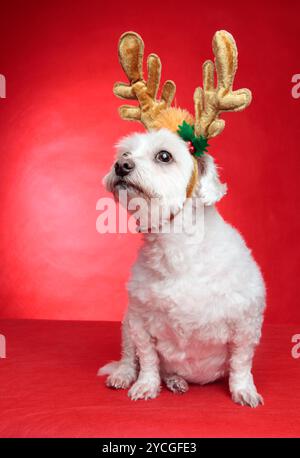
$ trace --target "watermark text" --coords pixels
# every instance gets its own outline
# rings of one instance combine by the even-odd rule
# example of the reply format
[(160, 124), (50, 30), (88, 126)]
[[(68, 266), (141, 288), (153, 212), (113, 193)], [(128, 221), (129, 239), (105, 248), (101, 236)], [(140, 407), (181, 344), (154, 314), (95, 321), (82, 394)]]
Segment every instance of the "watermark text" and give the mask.
[(161, 233), (166, 234), (171, 233), (178, 234), (183, 233), (191, 235), (197, 233), (199, 237), (203, 236), (204, 226), (204, 209), (202, 201), (198, 198), (187, 198), (181, 206), (171, 202), (166, 203), (159, 198), (146, 199), (139, 197), (129, 198), (126, 190), (119, 191), (117, 200), (120, 204), (119, 206), (114, 199), (110, 197), (104, 197), (99, 199), (96, 205), (96, 209), (100, 212), (96, 222), (96, 229), (99, 234), (112, 233), (131, 233), (142, 232)]
[(295, 344), (292, 348), (291, 353), (292, 357), (295, 359), (296, 359), (300, 358), (300, 334), (296, 334), (292, 336), (291, 342)]
[(291, 91), (291, 94), (294, 99), (296, 99), (300, 98), (300, 74), (294, 74), (292, 77), (292, 78), (291, 82), (294, 84)]
[(4, 75), (0, 74), (0, 98), (6, 98), (6, 79)]
[(0, 334), (0, 358), (6, 358), (6, 340), (4, 335)]

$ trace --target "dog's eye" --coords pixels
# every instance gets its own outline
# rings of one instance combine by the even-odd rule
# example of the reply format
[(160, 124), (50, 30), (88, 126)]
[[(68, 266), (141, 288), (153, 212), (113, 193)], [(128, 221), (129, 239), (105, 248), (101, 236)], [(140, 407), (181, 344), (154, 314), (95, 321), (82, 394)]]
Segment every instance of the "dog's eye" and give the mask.
[(131, 154), (128, 152), (124, 152), (122, 155), (122, 157), (127, 157)]
[(170, 162), (173, 159), (171, 154), (167, 151), (164, 150), (157, 153), (156, 157), (155, 157), (157, 161), (161, 162), (166, 163)]

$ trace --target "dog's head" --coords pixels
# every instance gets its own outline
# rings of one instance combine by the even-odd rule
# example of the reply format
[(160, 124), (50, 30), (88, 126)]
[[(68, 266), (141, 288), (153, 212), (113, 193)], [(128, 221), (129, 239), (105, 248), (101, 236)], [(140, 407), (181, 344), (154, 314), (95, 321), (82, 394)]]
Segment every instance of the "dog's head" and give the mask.
[[(188, 197), (199, 197), (204, 205), (214, 205), (226, 192), (226, 186), (220, 183), (213, 158), (207, 154), (207, 140), (220, 134), (224, 128), (226, 122), (219, 117), (223, 112), (234, 111), (241, 111), (251, 103), (251, 92), (247, 89), (233, 90), (233, 83), (237, 67), (237, 49), (235, 41), (230, 33), (222, 30), (216, 32), (213, 39), (213, 51), (216, 61), (206, 60), (203, 65), (203, 88), (197, 87), (194, 93), (195, 117), (186, 110), (171, 106), (175, 95), (176, 87), (174, 81), (168, 80), (163, 84), (159, 98), (157, 98), (161, 76), (161, 62), (157, 54), (150, 54), (147, 60), (148, 76), (144, 78), (143, 69), (144, 43), (141, 37), (133, 32), (127, 32), (120, 37), (118, 49), (120, 63), (128, 79), (128, 83), (118, 82), (114, 85), (114, 94), (121, 99), (138, 101), (138, 105), (122, 105), (118, 111), (123, 119), (142, 122), (148, 132), (143, 134), (134, 134), (120, 141), (116, 160), (110, 172), (105, 178), (104, 182), (107, 189), (117, 197), (121, 190), (127, 191), (128, 198), (141, 197), (148, 200), (154, 198), (159, 199), (159, 208), (165, 208), (175, 215), (183, 206)], [(218, 78), (215, 86), (215, 72)]]
[[(141, 197), (147, 200), (158, 198), (161, 206), (170, 209), (174, 213), (181, 209), (188, 196), (188, 192), (194, 169), (194, 160), (189, 152), (187, 144), (176, 134), (166, 129), (142, 133), (135, 133), (121, 140), (117, 146), (117, 154), (116, 159), (110, 171), (103, 180), (107, 190), (113, 193), (116, 198), (121, 190), (127, 190), (128, 198)], [(204, 205), (211, 205), (222, 198), (226, 191), (226, 186), (220, 183), (215, 165), (211, 156), (206, 154), (198, 160), (199, 176), (192, 195), (201, 199)]]

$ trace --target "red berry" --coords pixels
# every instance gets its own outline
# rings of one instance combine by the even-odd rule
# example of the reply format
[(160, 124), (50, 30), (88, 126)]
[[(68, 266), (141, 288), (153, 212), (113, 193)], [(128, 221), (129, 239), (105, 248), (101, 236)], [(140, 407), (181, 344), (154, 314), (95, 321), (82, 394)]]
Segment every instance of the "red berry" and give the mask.
[(195, 148), (191, 141), (188, 141), (187, 144), (189, 150), (191, 154), (194, 154), (195, 152)]

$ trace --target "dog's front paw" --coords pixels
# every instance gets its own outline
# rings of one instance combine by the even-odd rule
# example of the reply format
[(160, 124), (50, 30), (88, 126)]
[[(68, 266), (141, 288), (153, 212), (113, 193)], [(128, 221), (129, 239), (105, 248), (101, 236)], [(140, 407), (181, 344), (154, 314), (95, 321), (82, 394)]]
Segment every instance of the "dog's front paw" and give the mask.
[(146, 400), (149, 399), (153, 399), (157, 397), (160, 391), (160, 384), (156, 381), (153, 380), (145, 381), (138, 380), (133, 384), (128, 393), (128, 396), (133, 400), (137, 400), (142, 399)]
[(106, 381), (106, 385), (111, 388), (120, 389), (127, 389), (136, 379), (136, 371), (134, 368), (127, 366), (119, 366), (113, 373), (107, 377)]
[(243, 406), (249, 406), (253, 408), (254, 408), (258, 407), (261, 403), (263, 406), (264, 402), (262, 396), (257, 392), (255, 387), (247, 387), (239, 389), (233, 391), (232, 393), (232, 397), (233, 401)]

